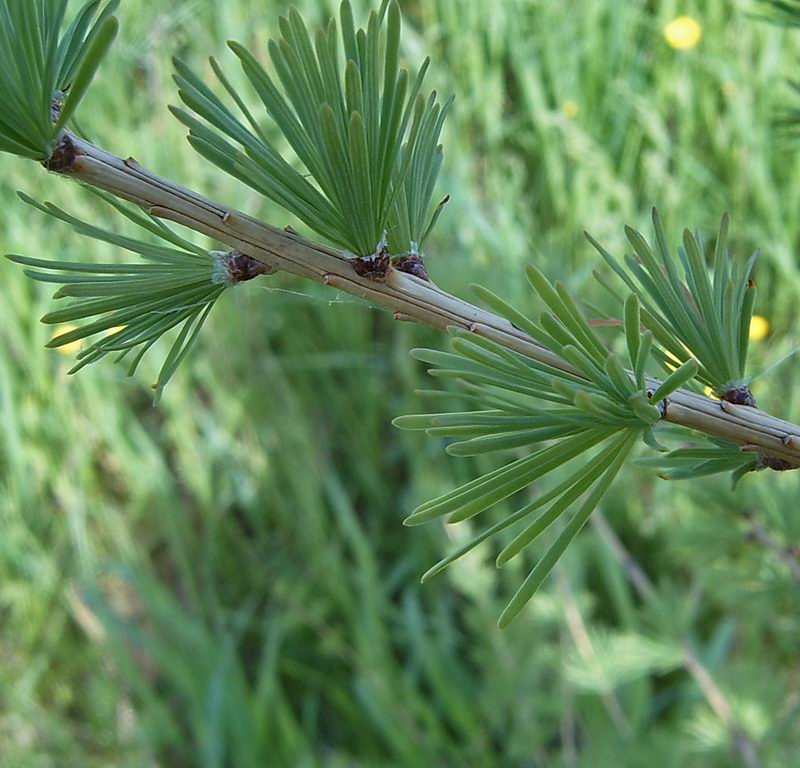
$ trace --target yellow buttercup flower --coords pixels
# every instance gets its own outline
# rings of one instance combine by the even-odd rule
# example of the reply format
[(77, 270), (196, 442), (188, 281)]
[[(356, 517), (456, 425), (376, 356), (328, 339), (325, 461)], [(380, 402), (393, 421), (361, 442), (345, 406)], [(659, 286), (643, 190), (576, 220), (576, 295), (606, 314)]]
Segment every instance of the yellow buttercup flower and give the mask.
[[(81, 340), (76, 340), (55, 348), (59, 353), (65, 356), (73, 356), (80, 351), (82, 344)], [(77, 329), (77, 326), (70, 324), (63, 324), (56, 326), (53, 338), (54, 338), (73, 331)]]
[(573, 100), (568, 100), (563, 103), (561, 108), (562, 112), (567, 118), (571, 119), (576, 117), (579, 112), (579, 107), (577, 103)]
[[(73, 341), (55, 348), (57, 352), (65, 356), (71, 357), (77, 354), (82, 349), (83, 339)], [(79, 327), (71, 323), (65, 323), (55, 327), (54, 338), (75, 330)], [(104, 336), (108, 336), (125, 329), (128, 325), (115, 326), (105, 331)]]
[(675, 49), (687, 49), (696, 46), (702, 37), (702, 27), (694, 18), (685, 15), (676, 18), (666, 25), (663, 32), (665, 40), (669, 46)]
[(753, 315), (751, 319), (749, 334), (750, 339), (756, 341), (764, 339), (768, 333), (769, 329), (769, 324), (765, 317), (757, 315)]

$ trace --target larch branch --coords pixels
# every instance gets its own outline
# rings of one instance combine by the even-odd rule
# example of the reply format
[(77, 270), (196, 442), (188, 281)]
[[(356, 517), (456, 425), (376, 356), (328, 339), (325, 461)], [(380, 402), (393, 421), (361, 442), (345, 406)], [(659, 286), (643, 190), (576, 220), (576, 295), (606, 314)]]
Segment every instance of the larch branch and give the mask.
[[(537, 343), (505, 319), (441, 290), (433, 282), (390, 268), (381, 281), (356, 273), (350, 258), (336, 249), (306, 239), (289, 229), (281, 229), (268, 225), (155, 174), (131, 158), (125, 160), (67, 132), (61, 144), (67, 144), (69, 161), (57, 169), (59, 173), (137, 204), (155, 216), (181, 224), (234, 248), (264, 264), (269, 273), (282, 271), (334, 287), (392, 311), (398, 319), (418, 322), (441, 330), (454, 326), (477, 334), (546, 364), (575, 373), (575, 368)], [(727, 439), (764, 457), (769, 467), (800, 468), (800, 426), (772, 416), (754, 407), (733, 405), (680, 389), (670, 396), (664, 420), (714, 436)]]

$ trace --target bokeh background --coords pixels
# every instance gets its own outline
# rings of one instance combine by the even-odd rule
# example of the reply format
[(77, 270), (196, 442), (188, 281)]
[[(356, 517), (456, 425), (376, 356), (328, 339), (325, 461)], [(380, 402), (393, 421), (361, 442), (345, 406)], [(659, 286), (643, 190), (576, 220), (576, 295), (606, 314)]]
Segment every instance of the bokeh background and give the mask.
[[(496, 462), (448, 458), (439, 441), (392, 429), (390, 418), (427, 407), (414, 390), (431, 384), (407, 350), (444, 342), (435, 332), (402, 324), (348, 296), (279, 275), (230, 292), (214, 311), (200, 344), (155, 408), (151, 401), (157, 354), (130, 380), (109, 361), (68, 378), (69, 356), (43, 347), (54, 331), (37, 322), (52, 304), (50, 294), (5, 260), (0, 266), (0, 760), (2, 768), (348, 766), (791, 766), (800, 752), (800, 490), (796, 473), (751, 475), (732, 494), (726, 478), (673, 484), (629, 466), (542, 591), (512, 627), (501, 633), (495, 620), (525, 573), (519, 565), (496, 572), (491, 547), (479, 550), (424, 587), (419, 575), (470, 534), (463, 526), (401, 527), (411, 508)], [(454, 195), (428, 247), (430, 276), (446, 289), (465, 296), (476, 281), (533, 311), (523, 268), (532, 261), (587, 300), (604, 301), (591, 272), (601, 264), (581, 233), (586, 228), (616, 253), (623, 249), (624, 223), (646, 229), (650, 206), (657, 204), (675, 241), (685, 225), (712, 235), (723, 209), (731, 212), (733, 249), (743, 257), (760, 246), (757, 313), (765, 320), (751, 350), (754, 370), (765, 368), (797, 347), (800, 292), (800, 150), (775, 124), (792, 93), (786, 82), (800, 62), (800, 36), (754, 19), (763, 6), (742, 0), (683, 2), (405, 0), (404, 55), (413, 63), (432, 55), (431, 84), (457, 98), (444, 138), (446, 157), (440, 190)], [(281, 226), (291, 218), (194, 156), (166, 106), (177, 101), (169, 58), (176, 53), (198, 68), (214, 53), (242, 83), (224, 41), (238, 38), (263, 56), (285, 0), (173, 0), (168, 4), (124, 0), (120, 38), (80, 114), (82, 129), (108, 149)], [(17, 188), (89, 217), (103, 216), (92, 197), (27, 162), (0, 158), (0, 251), (76, 260), (118, 257), (18, 203)], [(797, 362), (792, 357), (753, 385), (761, 406), (798, 422)], [(298, 0), (299, 8), (314, 26), (329, 17), (333, 3)], [(681, 15), (694, 20), (676, 33), (665, 35), (666, 25)]]

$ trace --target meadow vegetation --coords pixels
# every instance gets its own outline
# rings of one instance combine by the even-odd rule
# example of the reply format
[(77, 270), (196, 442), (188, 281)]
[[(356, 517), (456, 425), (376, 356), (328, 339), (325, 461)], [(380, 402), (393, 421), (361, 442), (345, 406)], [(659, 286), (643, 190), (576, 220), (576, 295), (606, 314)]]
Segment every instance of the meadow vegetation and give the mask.
[[(511, 627), (500, 632), (495, 621), (531, 564), (513, 562), (498, 572), (492, 547), (480, 548), (422, 587), (419, 576), (469, 536), (469, 526), (401, 526), (415, 506), (496, 465), (491, 457), (451, 458), (441, 442), (393, 429), (391, 418), (427, 408), (414, 390), (432, 385), (410, 348), (441, 344), (439, 336), (321, 286), (277, 275), (225, 292), (196, 349), (154, 408), (151, 388), (159, 361), (146, 359), (132, 380), (109, 360), (67, 378), (72, 358), (44, 346), (54, 331), (36, 321), (53, 307), (50, 292), (3, 259), (0, 275), (0, 766), (12, 768), (183, 766), (254, 768), (265, 766), (789, 766), (800, 752), (800, 489), (797, 472), (750, 474), (732, 493), (727, 477), (666, 483), (645, 467), (628, 466), (544, 587)], [(430, 85), (457, 97), (444, 133), (445, 159), (439, 189), (453, 196), (427, 244), (429, 274), (446, 290), (465, 297), (475, 281), (532, 312), (524, 269), (531, 262), (582, 298), (601, 305), (608, 300), (591, 275), (603, 263), (581, 234), (586, 229), (615, 254), (623, 249), (625, 223), (647, 232), (650, 206), (657, 205), (674, 240), (685, 225), (712, 236), (725, 209), (731, 213), (731, 249), (742, 257), (759, 247), (757, 311), (764, 333), (751, 341), (751, 369), (765, 368), (797, 348), (800, 282), (800, 148), (774, 125), (800, 57), (800, 35), (756, 21), (750, 2), (584, 2), (420, 0), (404, 2), (403, 54), (414, 61), (431, 54)], [(121, 33), (80, 111), (80, 128), (102, 146), (277, 225), (303, 225), (194, 155), (166, 105), (177, 103), (170, 57), (177, 55), (203, 73), (208, 54), (230, 62), (225, 41), (236, 38), (262, 57), (285, 0), (177, 0), (166, 5), (126, 0), (120, 10)], [(2, 156), (0, 251), (104, 262), (116, 255), (19, 202), (16, 189), (91, 219), (103, 204), (25, 161)], [(760, 406), (793, 422), (800, 420), (799, 363), (792, 357), (752, 386)], [(691, 46), (674, 48), (664, 36), (665, 25), (684, 13), (696, 20), (703, 34)], [(295, 3), (314, 26), (335, 11), (331, 2), (304, 0)]]

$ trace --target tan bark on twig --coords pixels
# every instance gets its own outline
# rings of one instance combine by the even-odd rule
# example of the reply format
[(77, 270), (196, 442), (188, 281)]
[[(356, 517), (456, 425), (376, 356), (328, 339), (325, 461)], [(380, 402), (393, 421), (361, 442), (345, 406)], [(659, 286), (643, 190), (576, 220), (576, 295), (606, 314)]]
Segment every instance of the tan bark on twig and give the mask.
[[(475, 333), (544, 363), (576, 373), (572, 366), (537, 343), (506, 320), (447, 293), (430, 281), (389, 268), (383, 280), (377, 281), (357, 274), (349, 258), (336, 249), (308, 240), (288, 229), (284, 230), (265, 224), (155, 174), (131, 158), (125, 160), (68, 133), (65, 140), (70, 145), (72, 161), (61, 173), (140, 205), (155, 216), (175, 222), (207, 235), (263, 263), (269, 272), (282, 271), (329, 285), (392, 311), (398, 319), (417, 322), (440, 329), (454, 326)], [(770, 415), (756, 408), (717, 401), (685, 390), (679, 390), (670, 396), (664, 420), (731, 441), (788, 467), (800, 468), (800, 427)]]

